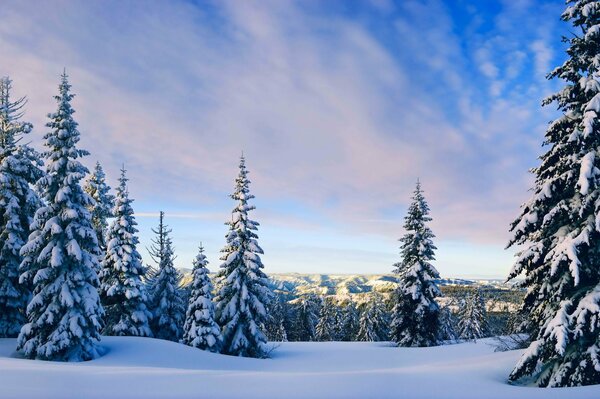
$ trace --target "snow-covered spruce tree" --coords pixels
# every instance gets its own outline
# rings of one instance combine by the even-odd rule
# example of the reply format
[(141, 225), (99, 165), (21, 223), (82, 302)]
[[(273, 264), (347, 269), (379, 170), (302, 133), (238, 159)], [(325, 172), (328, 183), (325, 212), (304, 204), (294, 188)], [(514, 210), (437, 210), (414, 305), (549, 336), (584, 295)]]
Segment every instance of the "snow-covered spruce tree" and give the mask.
[(255, 208), (247, 202), (255, 197), (250, 194), (248, 174), (245, 164), (245, 160), (242, 155), (239, 166), (239, 174), (236, 180), (235, 192), (230, 197), (238, 203), (232, 212), (231, 220), (225, 224), (229, 226), (229, 231), (226, 237), (226, 246), (221, 250), (224, 254), (221, 258), (224, 262), (218, 275), (222, 283), (216, 299), (216, 308), (217, 320), (222, 329), (223, 339), (223, 353), (231, 355), (251, 357), (266, 357), (268, 349), (266, 337), (262, 330), (267, 317), (266, 310), (273, 294), (269, 286), (268, 278), (262, 270), (264, 266), (259, 256), (263, 251), (258, 244), (256, 231), (259, 224), (249, 218), (248, 213)]
[(296, 305), (295, 320), (293, 331), (294, 340), (299, 341), (316, 341), (316, 325), (318, 325), (321, 302), (317, 296), (313, 294), (310, 294), (298, 300)]
[(489, 328), (487, 320), (487, 314), (484, 301), (478, 289), (475, 290), (475, 291), (467, 295), (462, 302), (458, 314), (458, 322), (457, 326), (460, 339), (471, 340), (475, 340), (487, 336), (489, 332)]
[(152, 315), (151, 327), (154, 337), (177, 342), (182, 337), (186, 308), (182, 297), (181, 280), (181, 273), (175, 268), (174, 263), (175, 258), (171, 239), (169, 235), (171, 231), (164, 223), (164, 212), (160, 211), (158, 228), (152, 230), (156, 236), (149, 251), (152, 258), (158, 266), (150, 284), (151, 309)]
[(374, 294), (370, 300), (370, 301), (364, 304), (359, 321), (359, 328), (357, 336), (357, 340), (362, 341), (384, 341), (388, 339), (388, 333), (389, 317), (387, 313), (382, 299), (380, 294)]
[(404, 227), (406, 234), (400, 239), (402, 262), (396, 263), (394, 272), (398, 279), (398, 287), (395, 293), (395, 304), (392, 314), (391, 337), (399, 346), (418, 347), (439, 345), (440, 339), (439, 306), (435, 299), (442, 294), (434, 281), (440, 277), (437, 271), (430, 262), (434, 260), (434, 252), (436, 248), (432, 241), (434, 235), (426, 223), (432, 220), (429, 216), (429, 208), (418, 181), (407, 216), (406, 214)]
[(319, 341), (337, 341), (340, 330), (339, 325), (341, 321), (341, 316), (339, 308), (331, 298), (325, 298), (321, 307), (319, 315), (319, 320), (315, 328), (316, 338)]
[(348, 303), (344, 307), (340, 309), (341, 313), (338, 324), (339, 324), (339, 328), (337, 332), (337, 338), (342, 341), (354, 341), (357, 337), (359, 326), (359, 317), (358, 310), (356, 306), (355, 302), (350, 299)]
[(77, 160), (89, 153), (76, 147), (81, 135), (72, 116), (74, 112), (71, 106), (72, 95), (66, 74), (62, 74), (59, 89), (57, 112), (49, 115), (50, 120), (46, 125), (51, 131), (44, 136), (46, 149), (43, 155), (46, 160), (46, 175), (38, 181), (47, 203), (36, 211), (28, 241), (21, 249), (21, 254), (24, 258), (20, 266), (20, 283), (33, 283), (33, 296), (27, 307), (28, 323), (23, 326), (18, 337), (18, 350), (22, 350), (26, 357), (48, 360), (81, 361), (97, 358), (103, 312), (97, 289), (99, 282), (96, 274), (99, 251), (96, 235), (91, 225), (91, 216), (86, 207), (92, 203), (92, 199), (83, 191), (80, 182), (89, 171)]
[(284, 296), (284, 295), (279, 294), (271, 302), (268, 311), (268, 321), (265, 326), (265, 332), (269, 341), (281, 341), (285, 338), (287, 342), (287, 332), (290, 324), (289, 319), (289, 307)]
[(0, 79), (0, 338), (16, 337), (26, 320), (25, 311), (30, 295), (30, 287), (24, 284), (19, 284), (19, 268), (22, 258), (19, 253), (29, 234), (29, 227), (35, 211), (40, 205), (39, 199), (31, 187), (42, 175), (41, 162), (37, 153), (27, 145), (18, 142), (32, 130), (32, 124), (21, 120), (26, 99), (22, 98), (12, 101), (10, 96), (12, 87), (12, 81), (6, 77)]
[(100, 297), (105, 310), (105, 323), (104, 334), (122, 336), (152, 336), (149, 324), (152, 315), (148, 309), (148, 298), (143, 279), (145, 271), (137, 246), (139, 242), (133, 208), (127, 186), (126, 170), (122, 168), (114, 207), (111, 211), (115, 218), (106, 235), (106, 242), (107, 246), (100, 273)]
[(107, 219), (113, 216), (112, 210), (115, 205), (115, 197), (110, 194), (110, 186), (107, 185), (105, 173), (99, 162), (96, 163), (94, 171), (89, 177), (84, 186), (84, 190), (94, 199), (94, 204), (87, 208), (92, 216), (92, 223), (97, 235), (100, 248), (104, 252), (107, 246), (105, 237), (108, 229), (108, 223)]
[(455, 342), (458, 338), (458, 335), (454, 326), (456, 324), (454, 316), (450, 310), (449, 306), (445, 305), (440, 310), (440, 338), (445, 341)]
[(511, 373), (509, 379), (515, 381), (525, 377), (539, 386), (557, 387), (596, 384), (600, 384), (600, 266), (600, 171), (598, 167), (600, 160), (600, 62), (600, 2), (589, 0), (570, 1), (561, 19), (571, 22), (576, 33), (562, 40), (568, 43), (568, 59), (548, 75), (548, 79), (559, 78), (566, 82), (564, 88), (544, 101), (544, 106), (555, 102), (563, 115), (548, 125), (544, 143), (549, 149), (541, 158), (541, 164), (532, 170), (535, 176), (534, 195), (522, 206), (520, 215), (511, 226), (513, 237), (508, 244), (522, 246), (508, 279), (523, 275), (525, 279), (521, 285), (527, 289), (523, 307), (527, 314), (533, 340)]
[(204, 250), (201, 244), (197, 257), (193, 263), (191, 290), (185, 321), (182, 342), (187, 345), (204, 350), (208, 350), (214, 352), (219, 352), (221, 343), (221, 332), (219, 327), (215, 320), (215, 314), (213, 300), (213, 286), (209, 276), (209, 271), (207, 267), (208, 262), (204, 254)]

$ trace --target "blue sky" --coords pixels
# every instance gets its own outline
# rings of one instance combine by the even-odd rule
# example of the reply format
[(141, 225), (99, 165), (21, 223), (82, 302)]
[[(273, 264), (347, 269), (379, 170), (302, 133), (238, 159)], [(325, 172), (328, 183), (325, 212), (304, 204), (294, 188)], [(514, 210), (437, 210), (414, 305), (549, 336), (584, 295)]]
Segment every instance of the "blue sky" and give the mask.
[(74, 105), (84, 147), (92, 152), (86, 163), (102, 162), (113, 186), (122, 162), (129, 168), (131, 194), (136, 201), (143, 257), (160, 209), (173, 230), (179, 267), (190, 267), (198, 242), (203, 241), (213, 269), (217, 269), (228, 217), (233, 205), (229, 197), (241, 152), (246, 155), (257, 206), (254, 216), (261, 224), (259, 233), (267, 272), (356, 273), (385, 273), (399, 260), (397, 239), (402, 235), (403, 216), (418, 177), (430, 203), (438, 248), (436, 265), (443, 276), (504, 277), (510, 268), (514, 249), (504, 250), (509, 237), (508, 228), (533, 181), (528, 169), (536, 165), (546, 124), (556, 115), (553, 107), (540, 108), (541, 100), (561, 84), (544, 80), (547, 73), (565, 58), (561, 36), (569, 33), (568, 26), (558, 19), (565, 5), (561, 1), (521, 0), (493, 1), (315, 1), (36, 1), (6, 2), (0, 9), (0, 75), (9, 75), (14, 81), (15, 95), (28, 95), (27, 118), (36, 125), (31, 140), (37, 144), (45, 131), (45, 115), (52, 110), (59, 75), (66, 66), (76, 95)]

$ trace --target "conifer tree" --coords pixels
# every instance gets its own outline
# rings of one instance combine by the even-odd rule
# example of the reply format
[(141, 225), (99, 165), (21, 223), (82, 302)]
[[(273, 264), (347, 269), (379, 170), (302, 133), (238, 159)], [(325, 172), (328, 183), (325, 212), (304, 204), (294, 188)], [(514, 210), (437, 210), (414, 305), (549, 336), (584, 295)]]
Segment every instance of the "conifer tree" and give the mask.
[(392, 331), (392, 339), (400, 346), (419, 347), (436, 345), (440, 343), (440, 330), (439, 313), (440, 309), (436, 299), (441, 293), (434, 279), (439, 279), (439, 274), (435, 268), (430, 262), (435, 259), (434, 254), (435, 247), (432, 240), (435, 236), (426, 224), (432, 220), (429, 216), (429, 207), (425, 199), (419, 182), (417, 182), (412, 201), (405, 219), (404, 227), (406, 234), (400, 239), (402, 262), (396, 263), (394, 272), (398, 277), (398, 287), (395, 293), (396, 302), (393, 310)]
[(287, 341), (287, 332), (289, 324), (289, 312), (288, 305), (283, 295), (278, 295), (275, 299), (271, 301), (268, 313), (268, 321), (265, 327), (265, 331), (268, 339), (272, 341), (282, 341), (284, 337)]
[(197, 257), (193, 263), (191, 290), (187, 309), (182, 342), (187, 345), (204, 350), (208, 350), (214, 352), (219, 352), (221, 343), (221, 334), (220, 329), (215, 320), (215, 314), (213, 300), (213, 286), (209, 276), (209, 271), (207, 267), (208, 262), (204, 254), (204, 250), (201, 244)]
[(115, 197), (110, 194), (110, 186), (107, 185), (105, 173), (99, 162), (96, 162), (94, 171), (89, 177), (84, 186), (84, 190), (94, 199), (94, 204), (88, 207), (92, 217), (92, 223), (97, 235), (99, 245), (102, 251), (105, 252), (107, 243), (105, 238), (108, 227), (108, 223), (107, 219), (114, 216), (112, 210), (115, 205)]
[(548, 75), (549, 79), (558, 78), (566, 81), (563, 89), (544, 100), (543, 105), (555, 103), (563, 115), (550, 123), (546, 131), (544, 145), (550, 148), (541, 158), (541, 164), (532, 170), (535, 178), (532, 197), (522, 206), (520, 215), (511, 226), (513, 237), (508, 244), (522, 246), (508, 279), (524, 275), (522, 286), (528, 288), (523, 306), (528, 318), (533, 340), (511, 373), (510, 380), (532, 379), (536, 385), (553, 387), (600, 384), (600, 245), (600, 125), (598, 118), (600, 107), (599, 53), (600, 49), (600, 2), (591, 0), (571, 0), (562, 16), (563, 20), (572, 23), (575, 34), (562, 40), (568, 44), (568, 59)]
[(359, 323), (359, 317), (358, 310), (356, 306), (355, 302), (350, 299), (348, 303), (341, 310), (340, 318), (339, 323), (339, 330), (337, 334), (338, 339), (342, 341), (354, 341), (358, 333)]
[(264, 253), (258, 244), (256, 231), (259, 224), (249, 218), (248, 213), (255, 208), (247, 202), (255, 197), (250, 194), (249, 187), (250, 182), (245, 164), (245, 160), (242, 155), (239, 166), (239, 171), (234, 192), (230, 197), (237, 203), (232, 212), (231, 220), (225, 224), (229, 226), (229, 231), (226, 237), (226, 246), (222, 249), (223, 255), (220, 259), (224, 261), (218, 276), (222, 283), (216, 301), (216, 308), (217, 320), (222, 329), (223, 339), (223, 354), (251, 357), (265, 357), (268, 350), (266, 337), (262, 330), (267, 317), (266, 308), (273, 294), (269, 286), (269, 281), (263, 270), (263, 265), (259, 255)]
[(388, 332), (389, 318), (385, 309), (385, 306), (380, 294), (374, 294), (370, 301), (363, 305), (363, 309), (359, 321), (359, 328), (357, 336), (357, 340), (362, 341), (384, 341), (388, 339)]
[(40, 201), (31, 186), (42, 176), (41, 162), (37, 153), (26, 144), (21, 144), (20, 140), (32, 130), (32, 124), (21, 120), (26, 99), (22, 98), (12, 101), (11, 96), (12, 83), (9, 77), (0, 78), (0, 338), (16, 337), (26, 320), (25, 313), (30, 294), (30, 287), (24, 284), (19, 284), (19, 268), (22, 258), (19, 253), (29, 234), (29, 229), (35, 210), (39, 207)]
[(319, 315), (319, 320), (315, 329), (317, 341), (334, 341), (338, 340), (338, 335), (340, 331), (338, 325), (340, 317), (339, 309), (332, 299), (326, 297), (321, 307)]
[(20, 282), (33, 284), (33, 297), (27, 307), (28, 323), (23, 326), (18, 337), (18, 350), (22, 350), (26, 357), (47, 360), (80, 361), (92, 359), (99, 355), (97, 343), (100, 339), (103, 312), (97, 290), (99, 282), (97, 276), (99, 249), (96, 236), (91, 225), (91, 217), (87, 208), (93, 201), (83, 190), (80, 182), (89, 171), (78, 160), (89, 153), (76, 147), (81, 136), (72, 115), (74, 111), (71, 105), (72, 96), (66, 73), (61, 78), (59, 93), (55, 98), (58, 103), (58, 111), (49, 115), (50, 120), (46, 126), (51, 130), (44, 136), (46, 149), (43, 155), (46, 160), (46, 174), (39, 182), (46, 204), (36, 211), (27, 243), (21, 249), (21, 254), (24, 258), (20, 266)]
[(488, 336), (489, 328), (487, 318), (487, 314), (484, 301), (478, 289), (477, 289), (472, 293), (468, 294), (462, 302), (458, 315), (458, 326), (459, 338), (467, 340), (474, 340)]
[(150, 288), (152, 318), (151, 326), (154, 337), (172, 341), (179, 341), (182, 335), (186, 309), (182, 296), (181, 281), (181, 273), (175, 268), (174, 263), (175, 258), (171, 239), (169, 235), (171, 231), (164, 223), (164, 212), (160, 211), (158, 228), (152, 230), (156, 235), (150, 250), (151, 257), (157, 264), (156, 274), (151, 281)]
[(295, 340), (300, 341), (316, 341), (316, 325), (318, 325), (321, 302), (317, 296), (313, 294), (309, 294), (299, 300), (297, 304), (295, 322), (293, 331)]
[(442, 340), (454, 342), (458, 339), (458, 335), (455, 329), (455, 318), (450, 309), (447, 305), (440, 309), (440, 336)]
[(145, 271), (137, 246), (139, 242), (133, 208), (127, 185), (126, 170), (122, 168), (114, 207), (111, 211), (115, 218), (110, 227), (106, 236), (107, 246), (100, 274), (101, 287), (100, 291), (101, 301), (106, 312), (104, 333), (108, 335), (127, 336), (152, 336), (149, 324), (151, 315), (147, 305), (149, 301), (143, 279)]

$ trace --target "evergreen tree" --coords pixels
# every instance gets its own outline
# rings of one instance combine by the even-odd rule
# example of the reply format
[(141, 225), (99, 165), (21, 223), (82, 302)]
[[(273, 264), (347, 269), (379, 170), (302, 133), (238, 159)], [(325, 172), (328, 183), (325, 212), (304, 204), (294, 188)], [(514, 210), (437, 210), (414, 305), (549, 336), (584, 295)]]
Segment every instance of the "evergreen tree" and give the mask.
[(22, 258), (19, 253), (21, 248), (27, 240), (34, 213), (41, 202), (31, 187), (42, 175), (41, 162), (37, 153), (27, 145), (18, 142), (33, 129), (31, 124), (20, 120), (23, 115), (23, 108), (26, 102), (25, 97), (12, 102), (10, 97), (12, 86), (11, 80), (6, 77), (0, 79), (0, 338), (16, 337), (26, 320), (25, 313), (30, 294), (30, 287), (24, 284), (19, 284), (19, 268)]
[(149, 324), (151, 318), (151, 314), (147, 307), (148, 299), (145, 285), (142, 280), (145, 272), (140, 255), (136, 248), (139, 242), (133, 209), (127, 186), (126, 170), (122, 168), (114, 207), (111, 211), (115, 218), (111, 225), (107, 235), (107, 247), (100, 274), (101, 287), (100, 291), (101, 301), (106, 312), (104, 333), (108, 335), (129, 336), (152, 336)]
[(220, 329), (215, 320), (215, 316), (213, 300), (213, 286), (209, 276), (209, 271), (207, 267), (208, 262), (201, 244), (197, 257), (193, 263), (191, 290), (184, 327), (184, 332), (182, 342), (187, 345), (204, 350), (208, 350), (214, 352), (219, 352), (221, 343), (221, 334)]
[(281, 341), (285, 338), (287, 342), (287, 331), (289, 327), (289, 311), (287, 303), (283, 295), (277, 295), (276, 299), (271, 302), (268, 313), (268, 322), (266, 323), (265, 330), (268, 340), (273, 341)]
[(533, 340), (513, 370), (509, 378), (513, 381), (526, 377), (539, 386), (556, 387), (595, 384), (600, 384), (600, 246), (600, 124), (598, 120), (600, 109), (599, 51), (600, 47), (600, 2), (591, 0), (571, 0), (562, 16), (562, 20), (571, 22), (576, 33), (562, 40), (568, 44), (568, 59), (548, 75), (548, 79), (559, 78), (566, 82), (564, 88), (544, 101), (544, 105), (555, 103), (563, 114), (547, 127), (544, 144), (550, 148), (541, 158), (541, 164), (532, 170), (535, 176), (533, 195), (522, 207), (520, 216), (510, 226), (514, 236), (508, 244), (522, 246), (508, 279), (523, 275), (525, 279), (522, 285), (528, 289), (523, 306), (528, 318)]
[(369, 302), (365, 303), (359, 321), (359, 328), (357, 336), (357, 340), (362, 341), (384, 341), (388, 339), (388, 331), (389, 319), (382, 299), (380, 294), (374, 294)]
[(92, 223), (97, 235), (99, 245), (102, 251), (105, 252), (107, 245), (105, 237), (107, 232), (108, 224), (107, 219), (114, 216), (112, 210), (115, 205), (115, 197), (110, 194), (110, 187), (106, 184), (104, 171), (99, 162), (96, 162), (94, 171), (84, 185), (84, 189), (94, 200), (94, 204), (88, 207), (92, 217)]
[(406, 233), (400, 240), (402, 244), (401, 249), (402, 261), (395, 264), (395, 272), (398, 277), (398, 288), (395, 294), (396, 301), (393, 312), (392, 329), (392, 339), (400, 346), (418, 347), (438, 345), (440, 340), (439, 306), (435, 299), (442, 294), (434, 281), (440, 277), (437, 271), (430, 262), (435, 259), (434, 254), (435, 247), (432, 241), (434, 234), (426, 224), (432, 220), (429, 216), (429, 207), (425, 199), (419, 181), (417, 183), (412, 202), (408, 210), (404, 226)]
[(298, 301), (297, 305), (296, 314), (293, 332), (294, 332), (294, 340), (299, 341), (316, 341), (316, 325), (318, 325), (321, 302), (317, 296), (313, 294), (309, 294)]
[(33, 287), (33, 297), (27, 308), (28, 323), (23, 326), (18, 337), (18, 350), (22, 350), (26, 357), (48, 360), (79, 361), (92, 359), (98, 356), (97, 343), (100, 339), (103, 312), (97, 289), (99, 283), (97, 276), (99, 249), (96, 236), (91, 225), (91, 217), (86, 207), (92, 203), (92, 199), (83, 191), (79, 181), (89, 172), (78, 160), (89, 152), (76, 148), (80, 135), (72, 115), (74, 111), (71, 106), (72, 96), (66, 74), (62, 74), (59, 90), (57, 112), (49, 115), (50, 121), (46, 126), (51, 130), (44, 136), (46, 150), (44, 154), (47, 174), (38, 181), (47, 204), (36, 211), (28, 241), (20, 250), (24, 258), (20, 266), (22, 283), (30, 283)]
[(357, 337), (359, 325), (359, 317), (358, 310), (356, 306), (355, 302), (350, 299), (346, 306), (343, 309), (340, 316), (339, 329), (337, 333), (338, 339), (342, 341), (354, 341)]
[(458, 323), (458, 329), (460, 339), (475, 340), (487, 336), (489, 332), (489, 328), (487, 320), (487, 315), (484, 301), (478, 289), (466, 296), (462, 303), (458, 314), (459, 318)]
[(458, 339), (458, 335), (455, 328), (455, 318), (450, 310), (449, 306), (445, 306), (440, 309), (440, 336), (442, 340), (454, 342)]
[(332, 299), (326, 297), (321, 307), (319, 315), (319, 320), (315, 328), (316, 334), (316, 339), (319, 341), (334, 341), (338, 340), (339, 329), (338, 325), (340, 318), (339, 309)]
[(268, 278), (262, 270), (264, 266), (259, 256), (263, 251), (258, 244), (256, 231), (259, 224), (249, 218), (248, 213), (255, 208), (247, 202), (255, 197), (250, 194), (249, 187), (250, 182), (245, 164), (245, 160), (242, 155), (239, 166), (239, 174), (236, 180), (235, 192), (230, 197), (238, 203), (232, 212), (231, 220), (225, 224), (229, 226), (229, 231), (226, 237), (226, 246), (221, 250), (224, 254), (221, 258), (224, 262), (218, 275), (222, 282), (217, 299), (217, 319), (222, 329), (224, 346), (223, 350), (224, 354), (252, 357), (265, 357), (268, 351), (266, 337), (262, 330), (263, 326), (267, 319), (266, 309), (273, 294), (269, 286)]
[(181, 273), (175, 268), (174, 263), (175, 258), (171, 239), (169, 235), (171, 231), (164, 223), (164, 212), (160, 211), (158, 229), (152, 229), (156, 236), (150, 249), (150, 255), (158, 266), (151, 282), (150, 289), (152, 318), (151, 326), (154, 337), (177, 342), (182, 337), (186, 308), (182, 297), (181, 280)]

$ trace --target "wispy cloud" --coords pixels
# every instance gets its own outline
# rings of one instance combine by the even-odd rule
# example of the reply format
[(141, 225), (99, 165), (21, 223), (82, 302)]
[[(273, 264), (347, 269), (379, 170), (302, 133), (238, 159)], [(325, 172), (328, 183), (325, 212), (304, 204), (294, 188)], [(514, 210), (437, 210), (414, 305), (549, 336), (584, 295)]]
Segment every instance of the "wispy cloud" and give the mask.
[[(316, 228), (319, 219), (338, 230), (398, 237), (402, 214), (417, 176), (422, 180), (432, 206), (438, 238), (504, 244), (507, 226), (526, 196), (530, 178), (526, 171), (535, 161), (543, 127), (549, 116), (538, 112), (539, 99), (549, 88), (538, 75), (546, 72), (556, 56), (551, 43), (556, 41), (557, 7), (533, 2), (508, 1), (498, 5), (499, 12), (430, 0), (401, 2), (375, 1), (354, 7), (343, 2), (234, 1), (125, 3), (121, 2), (24, 1), (4, 4), (0, 11), (0, 49), (3, 73), (12, 75), (17, 93), (29, 95), (28, 117), (36, 123), (36, 137), (41, 138), (45, 113), (52, 111), (57, 76), (66, 65), (77, 94), (75, 104), (85, 146), (114, 173), (123, 161), (130, 170), (132, 190), (146, 211), (170, 206), (187, 210), (170, 216), (211, 219), (216, 208), (230, 209), (225, 202), (241, 150), (247, 154), (256, 194), (265, 205), (278, 207), (277, 212), (262, 211), (267, 219), (299, 229)], [(300, 215), (294, 215), (297, 202), (304, 204)]]

